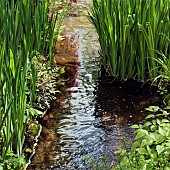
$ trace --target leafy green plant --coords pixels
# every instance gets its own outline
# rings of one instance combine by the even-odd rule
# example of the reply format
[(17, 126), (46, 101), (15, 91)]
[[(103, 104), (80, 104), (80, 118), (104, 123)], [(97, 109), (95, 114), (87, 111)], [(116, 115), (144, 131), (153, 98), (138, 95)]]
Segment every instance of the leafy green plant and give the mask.
[(170, 25), (169, 15), (170, 11), (169, 4), (169, 0), (141, 0), (137, 1), (133, 0), (93, 0), (93, 5), (90, 13), (89, 14), (90, 20), (95, 27), (97, 32), (101, 48), (101, 60), (103, 65), (110, 68), (110, 71), (113, 76), (120, 76), (123, 80), (127, 78), (135, 78), (140, 81), (146, 81), (151, 78), (152, 80), (158, 76), (158, 71), (157, 67), (159, 64), (154, 60), (157, 58), (157, 54), (155, 50), (163, 52), (167, 57), (169, 54), (169, 43), (166, 39), (170, 39), (170, 35), (169, 31)]
[[(0, 166), (3, 166), (6, 170), (10, 166), (15, 169), (20, 169), (16, 166), (10, 164), (18, 162), (16, 161), (22, 158), (23, 143), (24, 145), (26, 125), (30, 117), (29, 107), (32, 107), (36, 91), (36, 81), (38, 73), (34, 63), (34, 57), (40, 54), (46, 56), (47, 54), (51, 64), (52, 62), (55, 28), (57, 20), (57, 11), (49, 17), (49, 12), (50, 0), (43, 1), (27, 0), (0, 0), (0, 7), (1, 15), (0, 20), (0, 131), (1, 135), (0, 148)], [(30, 72), (29, 93), (27, 92), (28, 82), (28, 72)], [(15, 154), (9, 157), (9, 153)], [(8, 167), (6, 167), (7, 161), (8, 163)]]
[[(46, 61), (46, 59), (44, 56), (38, 55), (40, 56), (34, 56), (33, 61), (32, 59), (35, 68), (37, 71), (35, 89), (36, 97), (35, 95), (33, 101), (34, 99), (33, 107), (39, 109), (44, 112), (50, 107), (50, 101), (56, 98), (56, 94), (61, 92), (58, 90), (58, 86), (64, 86), (66, 81), (62, 76), (65, 71), (64, 67), (59, 66), (51, 68), (50, 66), (50, 62)], [(31, 68), (28, 72), (27, 77), (27, 94), (29, 97), (31, 87), (32, 75)], [(37, 115), (36, 115), (32, 117), (37, 117)], [(40, 61), (41, 59), (41, 63)]]
[(1, 162), (0, 164), (0, 170), (5, 170), (3, 169), (8, 170), (24, 170), (25, 165), (26, 167), (26, 162), (24, 157), (23, 156), (19, 156), (12, 153), (14, 152), (11, 152), (7, 153), (6, 161), (5, 159), (2, 164)]
[(137, 125), (137, 124), (132, 126), (132, 128), (136, 129), (134, 133), (135, 133), (135, 142), (133, 142), (129, 153), (126, 149), (122, 149), (118, 150), (115, 154), (117, 155), (119, 164), (113, 169), (117, 170), (120, 169), (124, 170), (124, 169), (128, 170), (144, 169), (148, 170), (157, 169), (170, 169), (170, 121), (169, 114), (166, 110), (161, 109), (157, 106), (151, 106), (145, 110), (147, 110), (153, 113), (147, 116), (146, 119), (151, 119), (151, 121), (147, 121), (146, 123)]

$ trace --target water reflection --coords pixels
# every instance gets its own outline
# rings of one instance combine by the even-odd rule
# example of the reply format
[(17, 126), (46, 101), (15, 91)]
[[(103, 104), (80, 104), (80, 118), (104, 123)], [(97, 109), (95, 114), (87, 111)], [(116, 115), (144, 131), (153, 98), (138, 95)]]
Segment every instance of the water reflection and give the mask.
[[(90, 48), (85, 44), (80, 44), (78, 53), (80, 65), (78, 68), (72, 66), (73, 71), (78, 70), (77, 78), (74, 81), (77, 85), (70, 84), (63, 94), (59, 96), (57, 100), (53, 102), (53, 107), (49, 111), (42, 121), (43, 129), (42, 133), (40, 137), (35, 156), (33, 157), (31, 165), (28, 169), (70, 169), (80, 169), (84, 170), (91, 169), (89, 164), (85, 161), (85, 157), (87, 157), (100, 161), (102, 157), (108, 158), (109, 162), (113, 162), (115, 159), (113, 152), (122, 146), (119, 137), (126, 136), (129, 141), (132, 140), (132, 131), (128, 125), (138, 121), (145, 115), (144, 109), (147, 105), (156, 103), (159, 98), (140, 88), (141, 86), (136, 87), (134, 83), (125, 84), (107, 83), (97, 79), (99, 70), (99, 66), (95, 63), (93, 58), (92, 58), (94, 51), (91, 54), (85, 50)], [(86, 34), (87, 30), (81, 30), (81, 35)], [(89, 35), (89, 39), (91, 40), (93, 36)], [(92, 47), (95, 51), (96, 48)]]
[(138, 83), (133, 80), (130, 80), (125, 82), (121, 83), (120, 82), (106, 83), (101, 82), (98, 86), (97, 92), (95, 97), (97, 104), (95, 108), (95, 113), (96, 117), (101, 117), (102, 119), (102, 124), (107, 122), (107, 126), (111, 126), (111, 124), (117, 124), (125, 126), (126, 125), (138, 122), (143, 119), (146, 115), (147, 113), (144, 109), (150, 105), (159, 104), (160, 98), (156, 93), (156, 92), (153, 88), (151, 93), (151, 89), (147, 87), (146, 86), (142, 88), (142, 84)]
[(137, 88), (131, 83), (127, 86), (104, 82), (98, 79), (98, 75), (100, 67), (96, 61), (98, 57), (98, 47), (97, 36), (93, 31), (89, 32), (89, 28), (92, 28), (87, 20), (77, 17), (68, 17), (65, 21), (67, 27), (68, 37), (72, 37), (72, 34), (79, 35), (78, 44), (79, 45), (78, 52), (78, 61), (80, 65), (73, 63), (66, 64), (66, 78), (70, 78), (64, 93), (58, 97), (56, 101), (53, 101), (53, 105), (52, 107), (42, 121), (43, 129), (36, 148), (36, 152), (28, 169), (41, 170), (55, 169), (56, 170), (70, 170), (75, 169), (86, 170), (91, 169), (89, 164), (83, 160), (87, 157), (100, 161), (103, 156), (108, 158), (109, 162), (113, 162), (115, 158), (113, 153), (122, 145), (119, 140), (121, 136), (126, 136), (129, 141), (133, 139), (131, 131), (129, 128), (129, 124), (133, 123), (140, 120), (144, 114), (144, 108), (148, 105), (157, 102), (158, 97), (151, 95), (149, 91), (143, 91), (140, 86)]

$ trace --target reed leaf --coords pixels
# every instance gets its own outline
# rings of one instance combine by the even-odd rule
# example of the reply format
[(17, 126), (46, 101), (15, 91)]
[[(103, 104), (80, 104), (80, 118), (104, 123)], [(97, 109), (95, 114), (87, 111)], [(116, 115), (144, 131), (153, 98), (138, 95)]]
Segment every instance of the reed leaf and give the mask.
[[(36, 86), (37, 68), (34, 66), (33, 61), (36, 53), (43, 55), (49, 55), (52, 64), (53, 49), (54, 43), (54, 31), (57, 20), (57, 14), (51, 16), (54, 16), (49, 19), (49, 12), (50, 0), (43, 1), (27, 0), (11, 0), (9, 1), (5, 0), (0, 0), (0, 9), (1, 13), (0, 22), (0, 131), (1, 135), (0, 150), (0, 163), (3, 163), (7, 157), (8, 153), (12, 152), (18, 156), (22, 156), (23, 145), (25, 138), (25, 133), (27, 122), (29, 118), (29, 114), (27, 111), (27, 105), (32, 105), (29, 107), (33, 107), (33, 103), (36, 90)], [(31, 72), (30, 78), (31, 82), (29, 88), (27, 80), (28, 72)], [(25, 90), (30, 88), (29, 93)]]
[(137, 1), (133, 0), (93, 0), (93, 5), (89, 14), (90, 20), (96, 29), (101, 49), (101, 60), (102, 64), (106, 66), (108, 65), (113, 76), (120, 76), (124, 80), (127, 78), (133, 78), (143, 82), (153, 79), (158, 76), (159, 70), (158, 70), (160, 64), (156, 62), (157, 54), (155, 51), (156, 50), (160, 51), (167, 55), (170, 51), (170, 46), (168, 41), (166, 40), (170, 38), (170, 23), (169, 19), (170, 9), (170, 4), (169, 0), (141, 0)]

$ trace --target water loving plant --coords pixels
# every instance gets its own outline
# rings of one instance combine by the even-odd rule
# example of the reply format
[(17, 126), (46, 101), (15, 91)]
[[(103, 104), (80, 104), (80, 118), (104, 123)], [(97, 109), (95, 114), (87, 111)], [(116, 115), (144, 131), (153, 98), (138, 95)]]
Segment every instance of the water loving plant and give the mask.
[[(51, 61), (52, 61), (54, 30), (57, 17), (57, 13), (49, 16), (49, 10), (50, 0), (43, 1), (27, 0), (0, 0), (0, 7), (1, 14), (0, 21), (0, 169), (20, 169), (24, 168), (25, 164), (23, 152), (23, 146), (25, 138), (25, 131), (28, 119), (30, 118), (30, 113), (27, 104), (31, 107), (34, 99), (37, 70), (34, 66), (33, 62), (33, 58), (36, 54), (36, 52), (43, 55), (48, 54)], [(29, 78), (31, 79), (29, 93), (27, 93), (27, 81), (28, 69), (31, 73)]]
[[(158, 55), (156, 59), (155, 57), (155, 60), (158, 64), (158, 68), (155, 69), (158, 69), (158, 75), (153, 81), (153, 85), (155, 81), (159, 82), (158, 86), (160, 91), (160, 94), (163, 95), (164, 99), (164, 103), (168, 106), (170, 105), (170, 85), (169, 87), (170, 79), (170, 53), (165, 56), (162, 52), (156, 51)], [(169, 38), (168, 41), (169, 42), (170, 42)]]
[(127, 78), (135, 78), (140, 81), (146, 81), (149, 79), (153, 79), (157, 77), (159, 69), (156, 69), (159, 64), (155, 60), (158, 56), (155, 50), (163, 52), (168, 57), (170, 47), (169, 43), (166, 39), (170, 39), (170, 34), (169, 30), (170, 26), (170, 4), (169, 0), (138, 0), (140, 1), (132, 0), (93, 0), (93, 5), (89, 14), (90, 20), (95, 27), (97, 32), (100, 44), (101, 50), (100, 52), (101, 56), (101, 61), (104, 66), (110, 68), (110, 71), (113, 76), (120, 76), (123, 80)]

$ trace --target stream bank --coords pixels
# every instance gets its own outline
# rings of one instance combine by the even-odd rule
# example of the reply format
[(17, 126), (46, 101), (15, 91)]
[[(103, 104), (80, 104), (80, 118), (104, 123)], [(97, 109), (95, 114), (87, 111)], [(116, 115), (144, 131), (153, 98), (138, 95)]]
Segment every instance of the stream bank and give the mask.
[(85, 161), (85, 158), (91, 158), (99, 162), (101, 161), (102, 157), (106, 157), (109, 163), (113, 166), (115, 161), (114, 152), (123, 145), (122, 144), (119, 139), (123, 136), (127, 137), (128, 141), (133, 140), (132, 130), (128, 127), (132, 124), (141, 121), (147, 113), (145, 107), (159, 103), (159, 96), (150, 92), (149, 90), (142, 88), (133, 81), (120, 84), (107, 82), (99, 79), (100, 68), (98, 51), (99, 47), (96, 34), (93, 27), (89, 22), (86, 17), (83, 16), (83, 12), (87, 10), (91, 2), (90, 0), (86, 1), (81, 0), (71, 5), (76, 5), (76, 7), (70, 11), (63, 23), (65, 26), (66, 37), (65, 41), (61, 41), (57, 46), (58, 51), (56, 51), (55, 62), (65, 67), (65, 78), (68, 79), (62, 92), (52, 103), (52, 105), (43, 119), (41, 123), (43, 127), (36, 150), (36, 152), (28, 169), (40, 170), (55, 169), (61, 170), (63, 169), (67, 170), (78, 169), (83, 170), (91, 169), (89, 162)]

